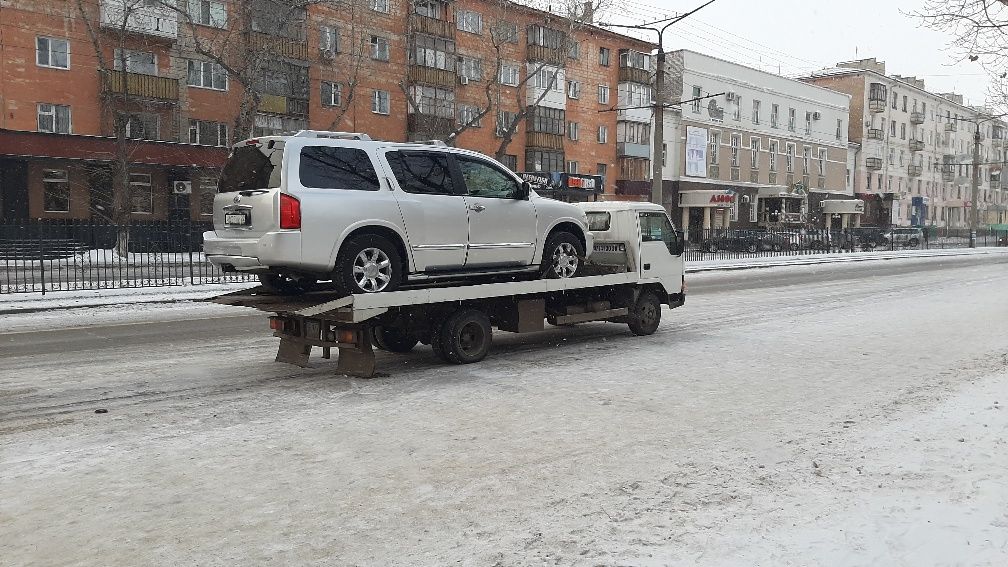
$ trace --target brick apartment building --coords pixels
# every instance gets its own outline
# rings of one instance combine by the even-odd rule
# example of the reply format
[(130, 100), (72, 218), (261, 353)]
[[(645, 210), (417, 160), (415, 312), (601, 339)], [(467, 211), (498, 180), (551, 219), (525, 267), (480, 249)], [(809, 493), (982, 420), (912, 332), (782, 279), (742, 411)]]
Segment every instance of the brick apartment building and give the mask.
[[(557, 188), (592, 186), (577, 175), (588, 176), (608, 194), (622, 180), (646, 180), (649, 170), (650, 116), (614, 112), (613, 108), (646, 105), (651, 99), (651, 44), (592, 26), (590, 9), (572, 19), (498, 0), (350, 0), (338, 5), (321, 2), (299, 11), (274, 0), (180, 0), (176, 3), (144, 0), (86, 0), (81, 14), (76, 0), (0, 0), (0, 218), (88, 218), (98, 211), (109, 182), (107, 172), (118, 147), (128, 146), (133, 217), (208, 219), (218, 170), (232, 141), (246, 137), (302, 129), (355, 131), (392, 141), (454, 138), (452, 144), (496, 155), (514, 171), (546, 173)], [(180, 180), (190, 182), (192, 195), (172, 195)], [(117, 116), (129, 142), (116, 143)]]

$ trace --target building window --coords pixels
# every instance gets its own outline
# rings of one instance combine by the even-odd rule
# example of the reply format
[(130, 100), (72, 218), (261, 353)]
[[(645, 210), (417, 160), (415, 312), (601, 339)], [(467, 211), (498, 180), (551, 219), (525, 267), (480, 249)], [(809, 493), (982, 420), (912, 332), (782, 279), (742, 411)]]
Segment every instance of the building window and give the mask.
[(577, 141), (579, 138), (579, 123), (575, 122), (568, 122), (567, 127), (568, 138), (573, 141)]
[(500, 43), (518, 43), (518, 29), (517, 24), (510, 22), (502, 21), (498, 21), (491, 27), (491, 36), (498, 39)]
[(564, 156), (562, 152), (542, 150), (526, 150), (526, 171), (546, 171), (551, 172), (558, 171), (562, 171), (564, 166)]
[(372, 98), (372, 112), (374, 113), (388, 115), (389, 111), (390, 100), (388, 91), (380, 90), (374, 90)]
[(732, 106), (733, 118), (736, 122), (741, 120), (741, 98), (737, 94), (734, 101)]
[(339, 30), (337, 27), (324, 25), (319, 28), (320, 41), (319, 42), (320, 50), (336, 53), (340, 52), (340, 41)]
[(499, 81), (502, 85), (517, 86), (520, 80), (520, 67), (517, 65), (501, 63)]
[(779, 142), (776, 140), (770, 140), (768, 143), (768, 155), (769, 169), (772, 173), (777, 171), (777, 156), (779, 148)]
[(667, 144), (663, 143), (662, 146), (662, 167), (666, 167), (667, 165), (667, 159), (668, 151)]
[(626, 143), (642, 145), (649, 145), (651, 141), (650, 132), (650, 123), (646, 122), (619, 121), (617, 124), (617, 143)]
[(750, 140), (751, 166), (752, 169), (758, 169), (759, 165), (759, 154), (761, 147), (761, 139), (757, 137), (751, 137)]
[(893, 90), (891, 104), (891, 108), (895, 110), (898, 106), (898, 97), (897, 93)]
[(842, 119), (837, 119), (836, 124), (836, 139), (841, 141), (842, 137)]
[(795, 144), (791, 143), (786, 143), (786, 169), (788, 173), (794, 173), (794, 160), (796, 148)]
[(563, 135), (565, 131), (565, 111), (561, 109), (552, 108), (540, 106), (535, 106), (529, 114), (526, 120), (527, 130), (533, 132), (539, 132), (559, 135)]
[(775, 104), (770, 105), (770, 128), (777, 128), (777, 122), (780, 117), (780, 107)]
[(701, 100), (700, 100), (702, 91), (700, 86), (694, 85), (692, 88), (692, 102), (691, 100), (692, 111), (695, 113), (700, 113), (701, 105)]
[(219, 64), (208, 61), (189, 60), (187, 72), (187, 85), (192, 87), (203, 88), (218, 90), (227, 90), (228, 86), (228, 81), (227, 72)]
[(810, 135), (811, 133), (812, 117), (813, 113), (807, 110), (805, 120), (805, 135)]
[(753, 99), (752, 120), (753, 124), (760, 124), (760, 113), (761, 101)]
[(731, 158), (731, 167), (739, 167), (739, 151), (741, 140), (741, 136), (738, 134), (733, 134), (730, 136)]
[(580, 97), (581, 84), (577, 81), (571, 80), (567, 82), (567, 94), (568, 98), (573, 99), (579, 99)]
[(321, 81), (321, 105), (330, 107), (341, 106), (342, 102), (342, 85), (339, 83), (327, 81)]
[(509, 131), (515, 124), (516, 117), (516, 113), (505, 111), (499, 111), (495, 131), (495, 137), (503, 137), (505, 133)]
[(632, 68), (648, 71), (651, 71), (651, 55), (632, 50), (621, 50), (620, 57), (620, 63), (621, 67)]
[(513, 171), (517, 171), (517, 155), (507, 154), (503, 156), (502, 164), (509, 169)]
[(211, 177), (203, 177), (198, 182), (199, 208), (199, 214), (205, 216), (209, 216), (213, 214), (213, 210), (214, 198), (217, 191), (218, 179)]
[(719, 131), (711, 131), (709, 144), (710, 148), (709, 152), (710, 156), (710, 163), (715, 166), (718, 165), (719, 159), (720, 133)]
[(568, 161), (567, 164), (567, 173), (572, 174), (577, 174), (578, 172), (578, 162), (576, 161)]
[(462, 104), (458, 104), (458, 115), (459, 127), (473, 127), (477, 128), (481, 127), (482, 113), (482, 109), (478, 106)]
[(788, 130), (792, 132), (796, 131), (796, 110), (793, 108), (789, 108), (788, 119)]
[(906, 124), (901, 122), (900, 127), (900, 138), (903, 140), (907, 139), (906, 138)]
[(599, 63), (601, 66), (608, 67), (610, 66), (611, 54), (611, 50), (606, 47), (599, 47)]
[(189, 143), (197, 145), (220, 146), (228, 146), (228, 129), (226, 124), (209, 121), (197, 120), (189, 120)]
[(482, 61), (477, 58), (464, 56), (459, 58), (457, 71), (460, 77), (464, 77), (470, 81), (482, 81), (483, 77), (482, 65)]
[(827, 150), (824, 148), (818, 148), (818, 174), (823, 177), (826, 173), (826, 164)]
[(69, 194), (68, 175), (66, 170), (43, 170), (44, 200), (44, 210), (47, 212), (69, 212)]
[(61, 69), (68, 69), (70, 64), (69, 57), (70, 56), (68, 40), (64, 39), (43, 37), (36, 37), (36, 62), (38, 66)]
[(69, 106), (44, 103), (37, 104), (38, 124), (38, 131), (51, 133), (68, 134), (72, 133), (71, 114), (71, 110)]
[(571, 40), (568, 46), (568, 58), (576, 60), (580, 58), (580, 43), (575, 40)]
[(159, 140), (159, 115), (152, 113), (135, 113), (129, 114), (126, 120), (126, 137), (130, 139), (141, 140)]
[(435, 0), (419, 0), (414, 3), (414, 12), (419, 15), (435, 19), (443, 20), (445, 12), (445, 3)]
[(890, 121), (890, 136), (895, 138), (896, 134), (896, 123), (893, 119), (893, 121)]
[(598, 129), (598, 143), (604, 144), (607, 143), (608, 137), (608, 130), (607, 126), (600, 125)]
[(609, 85), (598, 85), (598, 100), (600, 104), (609, 104)]
[(809, 163), (811, 155), (811, 147), (805, 145), (803, 148), (802, 160), (803, 158), (803, 174), (810, 174), (810, 165)]
[(558, 80), (559, 74), (559, 69), (543, 66), (535, 76), (534, 79), (534, 87), (542, 89), (550, 89), (559, 92), (561, 91), (560, 81)]
[(631, 109), (635, 108), (639, 109), (649, 107), (652, 102), (652, 92), (650, 86), (637, 83), (621, 83), (618, 87), (618, 104), (623, 108)]
[(419, 35), (414, 38), (414, 48), (410, 52), (411, 63), (422, 66), (451, 71), (455, 71), (455, 43), (450, 40), (423, 35)]
[(607, 173), (607, 164), (602, 163), (598, 163), (596, 169), (596, 175), (597, 175), (603, 178), (603, 183)]
[(118, 71), (122, 71), (124, 67), (127, 72), (151, 75), (157, 75), (157, 63), (156, 54), (149, 52), (115, 48), (114, 53), (114, 69)]
[(371, 53), (371, 58), (380, 61), (389, 61), (390, 44), (388, 38), (382, 36), (372, 35), (370, 37)]
[(188, 13), (189, 17), (194, 24), (223, 28), (227, 27), (227, 13), (224, 1), (210, 0), (188, 0)]
[(480, 13), (474, 11), (464, 10), (456, 10), (455, 15), (457, 29), (469, 33), (478, 34), (482, 34), (482, 17)]
[(150, 174), (146, 174), (130, 173), (129, 179), (131, 202), (131, 209), (132, 213), (151, 214), (153, 211), (153, 194)]
[(902, 110), (903, 112), (907, 112), (908, 102), (908, 96), (903, 94), (902, 99)]
[(443, 118), (453, 118), (455, 114), (455, 94), (452, 90), (420, 85), (415, 85), (408, 89), (412, 103), (407, 111), (411, 113), (415, 112)]
[(390, 9), (390, 0), (370, 0), (370, 6), (372, 10), (377, 12), (384, 13), (389, 13)]

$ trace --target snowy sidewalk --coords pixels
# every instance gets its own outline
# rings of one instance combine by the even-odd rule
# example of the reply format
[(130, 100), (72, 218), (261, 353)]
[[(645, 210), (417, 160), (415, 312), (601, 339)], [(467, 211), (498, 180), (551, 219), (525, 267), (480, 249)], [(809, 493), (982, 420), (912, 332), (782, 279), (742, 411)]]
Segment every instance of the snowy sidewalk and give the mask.
[[(230, 283), (155, 287), (65, 291), (48, 292), (44, 296), (39, 293), (25, 293), (5, 294), (0, 297), (0, 315), (4, 314), (84, 307), (153, 303), (167, 303), (185, 301), (199, 301), (218, 295), (252, 287), (256, 283)], [(687, 273), (855, 262), (976, 255), (1008, 255), (1008, 248), (987, 247), (972, 249), (917, 250), (793, 255), (785, 256), (708, 260), (697, 262), (687, 262)]]

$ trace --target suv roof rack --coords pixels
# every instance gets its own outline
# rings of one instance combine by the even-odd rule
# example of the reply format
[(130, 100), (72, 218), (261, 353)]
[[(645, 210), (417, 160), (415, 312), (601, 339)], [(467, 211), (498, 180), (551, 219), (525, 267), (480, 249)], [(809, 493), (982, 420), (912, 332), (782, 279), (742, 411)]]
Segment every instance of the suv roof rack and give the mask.
[(440, 146), (447, 147), (447, 144), (442, 140), (433, 139), (431, 140), (423, 140), (412, 143)]
[(371, 141), (373, 139), (368, 135), (363, 133), (347, 132), (321, 131), (317, 130), (299, 130), (293, 137), (318, 138), (343, 139)]

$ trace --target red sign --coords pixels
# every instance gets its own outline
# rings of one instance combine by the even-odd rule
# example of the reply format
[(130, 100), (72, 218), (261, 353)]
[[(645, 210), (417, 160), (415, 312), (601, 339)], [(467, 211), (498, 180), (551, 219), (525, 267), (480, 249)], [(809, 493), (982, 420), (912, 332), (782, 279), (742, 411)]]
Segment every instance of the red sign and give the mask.
[(709, 202), (712, 203), (732, 203), (734, 200), (734, 194), (716, 194), (712, 195)]

